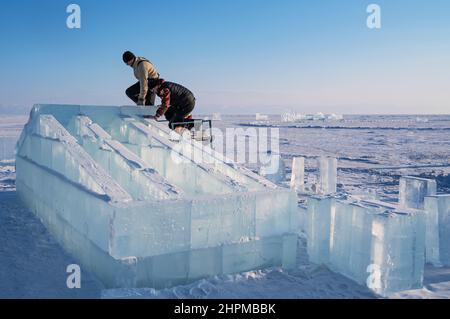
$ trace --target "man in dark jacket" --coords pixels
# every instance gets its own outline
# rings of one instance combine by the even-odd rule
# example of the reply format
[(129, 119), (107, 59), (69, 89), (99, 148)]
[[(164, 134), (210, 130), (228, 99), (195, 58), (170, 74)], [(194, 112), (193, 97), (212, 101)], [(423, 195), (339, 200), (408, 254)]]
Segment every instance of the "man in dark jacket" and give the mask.
[(169, 122), (169, 127), (179, 133), (184, 127), (191, 128), (191, 124), (186, 125), (184, 124), (176, 124), (182, 122), (192, 122), (192, 117), (190, 114), (195, 106), (195, 98), (193, 94), (190, 90), (179, 84), (171, 82), (167, 82), (163, 79), (153, 79), (149, 81), (149, 90), (150, 90), (161, 98), (161, 106), (157, 111), (155, 117), (157, 119), (164, 115)]

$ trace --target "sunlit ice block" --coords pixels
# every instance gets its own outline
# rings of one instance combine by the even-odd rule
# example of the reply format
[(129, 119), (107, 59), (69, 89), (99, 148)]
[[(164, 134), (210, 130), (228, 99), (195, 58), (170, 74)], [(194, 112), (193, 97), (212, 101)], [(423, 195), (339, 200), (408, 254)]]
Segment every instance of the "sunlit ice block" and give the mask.
[(350, 256), (352, 240), (353, 220), (354, 213), (353, 212), (353, 206), (345, 202), (335, 201), (334, 208), (331, 212), (330, 229), (330, 257), (329, 264), (331, 269), (346, 275), (350, 276)]
[(319, 167), (319, 181), (318, 194), (330, 194), (336, 192), (337, 178), (337, 159), (333, 157), (319, 157), (318, 161)]
[(367, 269), (371, 263), (371, 245), (372, 239), (371, 235), (373, 218), (379, 211), (379, 209), (357, 202), (337, 200), (335, 203), (335, 208), (331, 215), (330, 236), (330, 255), (329, 268), (346, 276), (361, 284), (365, 285), (367, 277)]
[(319, 264), (328, 264), (330, 260), (330, 242), (331, 224), (332, 214), (334, 214), (335, 206), (335, 198), (328, 196), (314, 196), (309, 198), (308, 197), (307, 212), (307, 250), (310, 261)]
[(374, 217), (378, 213), (378, 209), (370, 206), (359, 203), (354, 203), (349, 205), (351, 206), (353, 211), (352, 222), (350, 248), (348, 269), (346, 272), (351, 278), (360, 284), (366, 285), (368, 274), (367, 270), (371, 263), (372, 226)]
[(371, 248), (372, 262), (368, 279), (368, 287), (381, 295), (385, 296), (391, 293), (405, 290), (421, 288), (423, 283), (423, 279), (425, 259), (425, 217), (422, 211), (416, 211), (412, 209), (406, 209), (393, 212), (386, 212), (375, 216), (372, 228), (372, 244)]
[(424, 209), (424, 200), (425, 196), (435, 195), (437, 186), (435, 180), (426, 179), (422, 178), (407, 176), (400, 177), (399, 200), (400, 205), (405, 207), (417, 209)]
[(294, 157), (292, 163), (292, 171), (291, 176), (290, 187), (294, 189), (297, 192), (303, 192), (304, 190), (304, 176), (305, 158), (303, 157)]
[(288, 190), (280, 190), (269, 193), (257, 192), (237, 195), (233, 194), (211, 197), (199, 197), (193, 200), (192, 219), (191, 223), (192, 231), (192, 247), (197, 248), (210, 247), (222, 243), (234, 243), (253, 238), (257, 238), (287, 233), (294, 233), (297, 227), (296, 223), (295, 198), (293, 193)]
[(450, 194), (425, 197), (424, 208), (426, 216), (426, 256), (427, 262), (431, 263), (436, 266), (450, 266)]

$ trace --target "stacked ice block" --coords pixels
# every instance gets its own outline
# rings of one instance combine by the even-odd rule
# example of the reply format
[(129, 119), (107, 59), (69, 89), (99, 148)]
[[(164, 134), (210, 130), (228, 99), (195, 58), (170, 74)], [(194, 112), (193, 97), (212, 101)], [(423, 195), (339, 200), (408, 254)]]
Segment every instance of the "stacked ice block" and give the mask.
[(16, 163), (18, 192), (30, 209), (40, 218), (66, 250), (77, 258), (82, 266), (98, 275), (107, 287), (166, 287), (208, 276), (238, 272), (276, 265), (295, 267), (297, 238), (296, 196), (294, 192), (280, 187), (246, 169), (228, 161), (212, 150), (190, 141), (173, 142), (165, 124), (145, 120), (138, 115), (144, 112), (141, 108), (62, 105), (36, 105), (18, 143)]
[(423, 278), (425, 239), (425, 220), (423, 212), (378, 202), (355, 202), (339, 200), (329, 196), (308, 198), (308, 211), (309, 225), (307, 233), (308, 238), (308, 253), (311, 261), (317, 263), (326, 265), (331, 269), (348, 277), (382, 295), (403, 290), (421, 287)]
[(408, 176), (400, 177), (400, 182), (399, 199), (400, 205), (405, 207), (419, 209), (424, 209), (424, 200), (425, 196), (435, 195), (437, 186), (435, 180), (421, 178)]
[(336, 192), (337, 178), (337, 159), (334, 157), (321, 157), (318, 159), (319, 169), (319, 178), (318, 193), (323, 195), (335, 193)]

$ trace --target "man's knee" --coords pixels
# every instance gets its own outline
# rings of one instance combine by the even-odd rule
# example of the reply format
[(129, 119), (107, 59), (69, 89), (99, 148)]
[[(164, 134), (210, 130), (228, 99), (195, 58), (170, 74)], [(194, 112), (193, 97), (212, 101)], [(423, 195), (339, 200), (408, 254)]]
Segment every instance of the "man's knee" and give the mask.
[(126, 89), (125, 94), (130, 98), (132, 98), (132, 92), (131, 87), (130, 87)]

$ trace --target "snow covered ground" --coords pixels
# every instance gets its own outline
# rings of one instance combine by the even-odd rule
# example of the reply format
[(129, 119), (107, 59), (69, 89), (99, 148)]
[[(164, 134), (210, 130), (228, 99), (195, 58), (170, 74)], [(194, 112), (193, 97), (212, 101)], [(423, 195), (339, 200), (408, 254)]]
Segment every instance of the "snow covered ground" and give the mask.
[[(0, 242), (0, 298), (52, 297), (61, 298), (76, 298), (80, 297), (95, 298), (232, 298), (377, 298), (368, 289), (324, 268), (308, 263), (304, 239), (299, 238), (298, 268), (292, 271), (284, 271), (278, 268), (210, 278), (187, 285), (157, 291), (151, 288), (133, 289), (105, 289), (93, 275), (82, 271), (82, 289), (67, 289), (66, 284), (66, 266), (77, 262), (62, 250), (39, 221), (22, 205), (15, 192), (15, 170), (13, 158), (14, 145), (27, 118), (23, 116), (6, 117), (0, 118)], [(408, 174), (436, 177), (438, 181), (438, 192), (450, 192), (450, 180), (448, 176), (450, 169), (450, 116), (428, 116), (417, 120), (416, 116), (391, 117), (381, 116), (354, 116), (339, 122), (340, 128), (331, 123), (321, 123), (323, 127), (292, 125), (280, 128), (280, 151), (289, 169), (292, 156), (306, 156), (306, 179), (313, 180), (315, 172), (315, 157), (322, 155), (336, 155), (339, 159), (339, 189), (352, 193), (372, 191), (385, 200), (396, 201), (398, 194), (398, 177)], [(424, 288), (395, 294), (391, 298), (450, 298), (450, 268), (427, 267)], [(223, 116), (221, 121), (214, 122), (215, 128), (237, 127), (254, 119), (250, 116)]]

